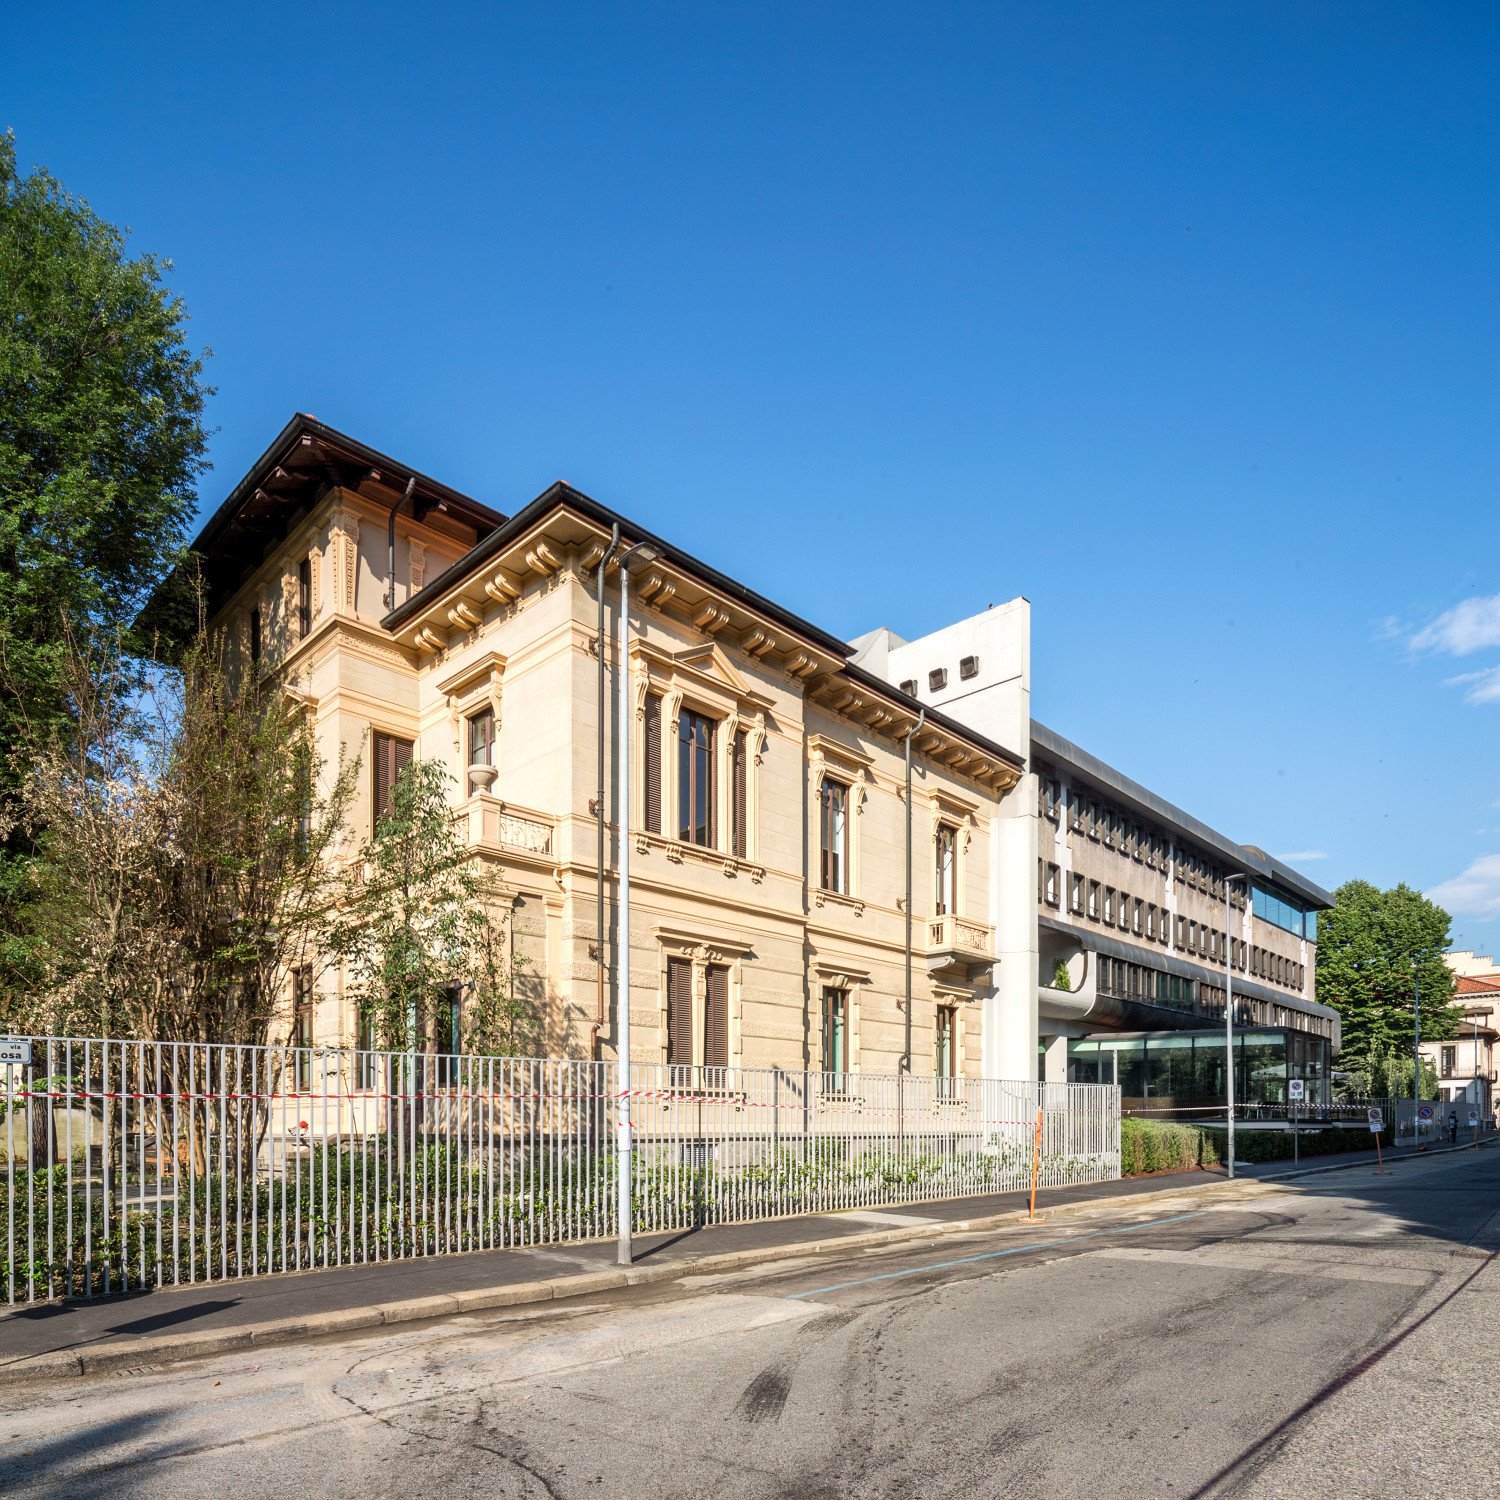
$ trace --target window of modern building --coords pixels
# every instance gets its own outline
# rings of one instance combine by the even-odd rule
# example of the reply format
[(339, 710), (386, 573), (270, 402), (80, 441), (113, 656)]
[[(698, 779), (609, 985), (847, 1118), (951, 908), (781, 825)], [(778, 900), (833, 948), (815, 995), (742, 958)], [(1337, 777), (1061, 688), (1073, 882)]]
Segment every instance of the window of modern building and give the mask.
[(847, 814), (849, 789), (846, 784), (826, 776), (820, 788), (820, 882), (822, 889), (839, 894), (849, 894), (848, 869), (848, 823)]
[(392, 793), (401, 774), (411, 763), (413, 752), (413, 741), (375, 730), (372, 735), (372, 819), (377, 825), (389, 809)]
[(1132, 904), (1132, 918), (1131, 929), (1134, 935), (1139, 936), (1143, 934), (1144, 920), (1144, 902), (1139, 898), (1134, 898)]
[(1146, 936), (1150, 939), (1155, 940), (1157, 936), (1157, 907), (1153, 904), (1148, 904), (1146, 908)]
[(1068, 789), (1068, 800), (1071, 828), (1076, 831), (1084, 831), (1087, 821), (1087, 804), (1079, 789), (1075, 786)]
[(1291, 902), (1256, 885), (1252, 890), (1252, 907), (1254, 916), (1299, 936), (1316, 941), (1316, 913), (1307, 911)]
[(977, 676), (979, 669), (979, 663), (977, 655), (968, 655), (960, 659), (960, 676), (962, 680), (971, 680)]
[(901, 681), (900, 686), (900, 690), (909, 696), (916, 696), (918, 689), (918, 683), (916, 679), (906, 679)]
[(1103, 914), (1103, 920), (1106, 925), (1113, 925), (1115, 920), (1115, 909), (1116, 893), (1114, 888), (1107, 886), (1104, 891)]
[(935, 912), (939, 915), (957, 912), (957, 830), (951, 824), (939, 823), (935, 837)]
[[(487, 707), (467, 718), (468, 765), (490, 767), (494, 765), (495, 734), (495, 716), (492, 708)], [(469, 776), (469, 790), (483, 789)]]
[(299, 641), (305, 639), (310, 634), (312, 619), (312, 567), (310, 558), (302, 558), (298, 565), (297, 598), (297, 624)]
[(1092, 919), (1097, 919), (1100, 913), (1101, 883), (1095, 880), (1089, 880), (1087, 889), (1088, 891), (1087, 916)]
[(716, 725), (711, 719), (685, 708), (679, 715), (678, 735), (679, 815), (678, 838), (684, 842), (712, 848), (716, 842), (715, 773), (714, 757)]
[(1054, 908), (1058, 907), (1060, 903), (1060, 884), (1061, 872), (1059, 866), (1054, 863), (1048, 863), (1045, 870), (1044, 897), (1046, 904)]
[(822, 997), (822, 1070), (828, 1075), (827, 1086), (839, 1092), (844, 1091), (848, 1069), (848, 999), (845, 991), (825, 987)]
[(1130, 920), (1131, 900), (1125, 892), (1121, 891), (1119, 895), (1118, 924), (1120, 930), (1127, 933), (1130, 929)]
[(935, 692), (944, 689), (947, 681), (947, 668), (937, 668), (928, 672), (929, 690)]
[(1069, 876), (1069, 909), (1071, 913), (1082, 914), (1084, 907), (1084, 876), (1074, 873)]

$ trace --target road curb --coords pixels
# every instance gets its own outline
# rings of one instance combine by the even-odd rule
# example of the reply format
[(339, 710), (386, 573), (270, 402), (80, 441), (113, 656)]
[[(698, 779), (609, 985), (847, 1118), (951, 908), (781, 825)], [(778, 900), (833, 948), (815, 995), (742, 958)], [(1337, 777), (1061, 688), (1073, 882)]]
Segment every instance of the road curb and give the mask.
[[(254, 1348), (267, 1348), (340, 1333), (355, 1332), (507, 1307), (574, 1299), (631, 1286), (648, 1285), (822, 1255), (915, 1243), (1014, 1226), (1022, 1210), (1011, 1209), (1001, 1213), (702, 1256), (695, 1259), (642, 1265), (398, 1300), (360, 1307), (275, 1319), (224, 1332), (160, 1336), (77, 1352), (51, 1351), (0, 1368), (0, 1387), (87, 1375), (150, 1368)], [(1222, 1194), (1321, 1173), (1355, 1169), (1364, 1163), (1346, 1163), (1266, 1176), (1169, 1185), (1148, 1192), (1122, 1193), (1047, 1205), (1049, 1216), (1146, 1204), (1186, 1194)], [(1433, 1158), (1473, 1147), (1451, 1147), (1427, 1154)]]

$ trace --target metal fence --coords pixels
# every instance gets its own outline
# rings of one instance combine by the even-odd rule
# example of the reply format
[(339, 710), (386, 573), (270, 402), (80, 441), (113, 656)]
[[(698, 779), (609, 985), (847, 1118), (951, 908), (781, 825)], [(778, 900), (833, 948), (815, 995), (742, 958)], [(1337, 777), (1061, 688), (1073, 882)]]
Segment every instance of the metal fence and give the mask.
[[(33, 1042), (31, 1066), (0, 1067), (4, 1282), (8, 1302), (83, 1297), (335, 1265), (608, 1236), (615, 1231), (617, 1067), (607, 1062), (50, 1038)], [(1120, 1175), (1119, 1092), (1110, 1086), (645, 1065), (632, 1068), (629, 1093), (634, 1141), (633, 1226), (643, 1232), (1018, 1189), (1029, 1183), (1038, 1110), (1041, 1114), (1041, 1185), (1108, 1180)]]

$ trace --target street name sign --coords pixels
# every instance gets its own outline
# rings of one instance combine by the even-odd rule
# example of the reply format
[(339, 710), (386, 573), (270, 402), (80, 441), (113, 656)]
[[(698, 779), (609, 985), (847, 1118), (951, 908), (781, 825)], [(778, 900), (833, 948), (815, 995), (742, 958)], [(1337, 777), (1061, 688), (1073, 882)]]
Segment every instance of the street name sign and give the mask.
[(31, 1061), (31, 1042), (26, 1038), (0, 1038), (0, 1065), (13, 1066), (28, 1066)]

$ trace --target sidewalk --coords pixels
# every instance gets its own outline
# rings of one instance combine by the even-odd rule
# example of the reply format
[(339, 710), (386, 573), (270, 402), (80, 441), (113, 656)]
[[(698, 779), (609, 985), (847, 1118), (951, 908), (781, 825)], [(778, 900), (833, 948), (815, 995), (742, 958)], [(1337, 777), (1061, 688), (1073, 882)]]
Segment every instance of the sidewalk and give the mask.
[[(928, 1239), (936, 1235), (1011, 1226), (1027, 1204), (1025, 1193), (1008, 1193), (878, 1209), (854, 1210), (637, 1237), (633, 1267), (616, 1266), (614, 1241), (473, 1252), (196, 1285), (86, 1302), (41, 1303), (0, 1314), (0, 1384), (132, 1368), (497, 1307), (541, 1302), (785, 1259)], [(1225, 1183), (1221, 1168), (1164, 1174), (1045, 1191), (1038, 1208), (1117, 1203)], [(1374, 1154), (1323, 1158), (1295, 1173), (1285, 1161), (1236, 1168), (1245, 1180), (1272, 1181), (1374, 1162)], [(1409, 1150), (1386, 1160), (1412, 1160)]]

